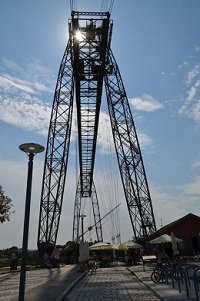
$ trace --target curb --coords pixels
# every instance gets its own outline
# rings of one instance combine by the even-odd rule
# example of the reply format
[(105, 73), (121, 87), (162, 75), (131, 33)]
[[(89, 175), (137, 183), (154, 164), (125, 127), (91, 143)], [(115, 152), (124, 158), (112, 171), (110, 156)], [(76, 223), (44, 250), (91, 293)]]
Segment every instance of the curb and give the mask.
[(67, 287), (63, 292), (60, 297), (56, 298), (55, 301), (62, 301), (66, 296), (79, 281), (88, 273), (86, 272), (85, 272), (82, 274)]
[(134, 277), (135, 275), (140, 282), (141, 282), (150, 290), (159, 298), (163, 301), (166, 301), (166, 299), (163, 299), (161, 295), (156, 291), (153, 289), (147, 284), (143, 282), (141, 278), (137, 275), (136, 275), (134, 271), (133, 272), (130, 268), (126, 268), (133, 274), (134, 274)]

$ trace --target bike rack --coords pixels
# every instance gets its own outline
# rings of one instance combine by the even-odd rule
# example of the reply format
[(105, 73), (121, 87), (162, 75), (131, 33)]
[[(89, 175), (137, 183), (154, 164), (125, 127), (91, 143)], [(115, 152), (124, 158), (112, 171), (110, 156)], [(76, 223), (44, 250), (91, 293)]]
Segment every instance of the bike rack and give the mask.
[(199, 296), (198, 291), (199, 293), (199, 288), (198, 279), (197, 272), (200, 271), (200, 267), (198, 267), (194, 270), (193, 277), (194, 285), (196, 296), (196, 300), (199, 301)]
[(168, 274), (167, 277), (166, 283), (169, 284), (168, 279), (171, 279), (173, 288), (175, 288), (175, 280), (177, 281), (179, 292), (181, 293), (183, 289), (183, 285), (185, 284), (186, 294), (187, 292), (187, 298), (190, 298), (191, 293), (190, 290), (191, 286), (191, 282), (192, 280), (194, 284), (194, 288), (196, 296), (196, 301), (200, 301), (200, 295), (199, 297), (200, 287), (199, 279), (200, 273), (200, 266), (196, 264), (184, 263), (179, 263), (175, 262), (177, 263), (172, 264), (168, 267), (171, 269), (171, 273)]
[(190, 280), (189, 270), (190, 270), (194, 271), (195, 270), (193, 269), (197, 267), (193, 264), (188, 264), (187, 268), (186, 266), (184, 273), (185, 271), (185, 280), (187, 295), (188, 299), (190, 297), (189, 292), (189, 287), (191, 287)]

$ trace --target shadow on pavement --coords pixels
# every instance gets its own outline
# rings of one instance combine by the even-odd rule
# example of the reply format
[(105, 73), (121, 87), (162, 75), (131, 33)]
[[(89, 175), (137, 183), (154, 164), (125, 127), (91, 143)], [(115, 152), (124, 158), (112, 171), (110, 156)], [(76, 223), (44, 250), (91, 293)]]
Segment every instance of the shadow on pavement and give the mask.
[[(60, 269), (61, 268), (56, 269), (56, 271), (52, 269), (49, 269), (49, 276), (47, 281), (43, 282), (41, 278), (41, 284), (38, 284), (32, 288), (27, 291), (26, 290), (25, 299), (27, 301), (45, 301), (43, 300), (53, 301), (57, 300), (62, 295), (65, 290), (71, 286), (73, 282), (77, 280), (80, 276), (80, 273), (77, 266), (73, 265), (74, 266), (65, 266), (64, 268)], [(15, 297), (15, 298), (11, 299), (11, 301), (16, 301), (19, 299)]]

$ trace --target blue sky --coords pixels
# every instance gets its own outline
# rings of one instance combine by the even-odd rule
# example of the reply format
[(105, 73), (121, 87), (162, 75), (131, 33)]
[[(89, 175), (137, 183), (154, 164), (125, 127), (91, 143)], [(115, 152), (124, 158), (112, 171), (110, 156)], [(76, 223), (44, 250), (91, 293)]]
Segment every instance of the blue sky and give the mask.
[[(131, 107), (140, 142), (158, 228), (170, 222), (190, 212), (199, 215), (200, 179), (200, 38), (200, 0), (170, 0), (166, 1), (154, 0), (115, 0), (112, 11), (113, 26), (112, 49), (119, 66)], [(6, 192), (13, 200), (15, 212), (11, 217), (11, 221), (1, 225), (0, 238), (0, 249), (15, 245), (21, 247), (27, 168), (27, 157), (17, 149), (21, 143), (36, 142), (46, 146), (47, 134), (51, 106), (59, 67), (68, 38), (68, 20), (70, 16), (70, 6), (67, 0), (19, 1), (1, 0), (0, 5), (0, 126), (1, 141), (0, 156), (0, 183)], [(108, 171), (102, 171), (108, 159), (115, 157), (108, 153), (110, 139), (106, 134), (105, 127), (109, 127), (104, 95), (102, 102), (102, 111), (100, 123), (99, 152), (97, 156), (97, 166), (95, 174), (102, 217), (114, 204), (109, 200), (114, 198), (116, 203), (121, 202), (119, 216), (122, 241), (131, 238), (132, 234), (118, 174), (115, 159), (113, 159), (113, 175), (103, 182), (100, 177), (106, 177)], [(58, 239), (58, 243), (63, 243), (72, 238), (72, 222), (76, 176), (76, 153), (74, 145), (75, 133), (73, 128), (73, 133), (63, 208)], [(44, 154), (38, 154), (34, 161), (34, 167), (29, 247), (34, 248), (36, 244), (40, 196)], [(106, 11), (109, 6), (107, 1), (79, 1), (75, 9), (87, 11), (94, 10), (98, 11), (103, 7)], [(105, 240), (111, 240), (113, 223), (110, 227), (108, 221), (104, 226)], [(113, 184), (119, 190), (117, 201), (111, 194)]]

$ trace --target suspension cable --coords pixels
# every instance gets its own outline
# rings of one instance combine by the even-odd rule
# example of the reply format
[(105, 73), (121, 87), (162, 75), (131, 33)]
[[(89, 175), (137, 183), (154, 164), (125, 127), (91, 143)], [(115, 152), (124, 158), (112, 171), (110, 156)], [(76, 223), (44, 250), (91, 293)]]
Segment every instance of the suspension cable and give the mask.
[(70, 0), (70, 10), (73, 11), (73, 0)]
[[(108, 10), (110, 14), (112, 11), (112, 9), (114, 4), (114, 0), (110, 0), (110, 5), (107, 0), (102, 0), (101, 5), (100, 11), (106, 11)], [(71, 11), (76, 10), (76, 11), (78, 10), (77, 7), (77, 0), (70, 0), (70, 9)]]
[[(113, 208), (119, 201), (119, 195), (118, 188), (119, 190), (118, 182), (118, 178), (114, 175), (118, 174), (117, 165), (114, 157), (112, 161), (111, 157), (115, 154), (113, 138), (112, 137), (111, 131), (107, 131), (108, 135), (104, 138), (106, 145), (108, 145), (108, 150), (107, 155), (104, 155), (105, 160), (102, 160), (102, 155), (101, 157), (98, 151), (97, 154), (98, 176), (98, 183), (104, 193), (102, 200), (104, 208), (109, 208), (109, 210)], [(110, 234), (113, 239), (119, 237), (120, 237), (119, 209), (118, 212), (111, 212), (108, 225), (108, 229)], [(109, 179), (110, 183), (108, 186), (107, 179)], [(110, 125), (109, 121), (106, 123)], [(107, 108), (106, 113), (108, 114)]]
[(101, 5), (100, 11), (103, 11), (101, 12), (106, 11), (108, 10), (111, 14), (111, 12), (114, 4), (114, 0), (110, 0), (110, 6), (107, 0), (102, 0)]
[(70, 0), (70, 9), (71, 11), (76, 10), (77, 10), (77, 0)]
[(111, 0), (111, 1), (109, 9), (110, 14), (112, 11), (112, 9), (114, 4), (114, 0)]
[[(113, 176), (117, 174), (116, 166), (117, 167), (115, 163), (114, 165), (108, 157), (109, 170), (111, 171), (112, 185), (113, 183), (112, 187), (111, 185), (112, 191), (111, 199), (113, 195), (113, 201), (115, 204), (115, 205), (119, 202), (118, 198), (119, 193), (118, 180)], [(113, 217), (114, 213), (113, 211), (111, 219), (112, 217), (112, 219), (114, 235), (115, 237), (120, 236), (120, 225), (119, 214), (115, 214)], [(114, 141), (111, 146), (112, 136), (110, 130), (109, 132), (108, 140), (109, 144), (109, 150), (110, 154), (113, 154), (115, 152), (114, 147)]]

